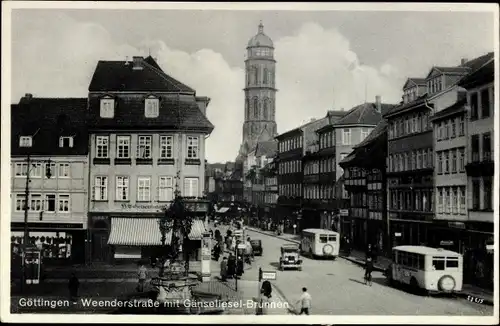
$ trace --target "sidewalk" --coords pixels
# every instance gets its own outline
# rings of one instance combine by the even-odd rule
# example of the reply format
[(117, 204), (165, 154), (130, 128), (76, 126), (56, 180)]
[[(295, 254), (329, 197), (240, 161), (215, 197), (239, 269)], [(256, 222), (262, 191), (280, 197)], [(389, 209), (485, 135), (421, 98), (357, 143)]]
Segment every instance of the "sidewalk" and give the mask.
[[(470, 284), (463, 284), (462, 291), (457, 293), (458, 296), (465, 298), (471, 297), (476, 298), (482, 299), (484, 304), (493, 305), (493, 291), (489, 291)], [(349, 256), (345, 256), (344, 252), (340, 252), (340, 257), (363, 267), (365, 263), (365, 255), (362, 251), (352, 250)], [(254, 228), (248, 227), (249, 230), (288, 241), (296, 243), (301, 243), (297, 240), (297, 236), (289, 234), (283, 234), (278, 236), (273, 232), (259, 230)], [(380, 255), (377, 259), (377, 263), (374, 264), (374, 269), (378, 271), (383, 272), (389, 267), (391, 260), (385, 257), (380, 257)]]

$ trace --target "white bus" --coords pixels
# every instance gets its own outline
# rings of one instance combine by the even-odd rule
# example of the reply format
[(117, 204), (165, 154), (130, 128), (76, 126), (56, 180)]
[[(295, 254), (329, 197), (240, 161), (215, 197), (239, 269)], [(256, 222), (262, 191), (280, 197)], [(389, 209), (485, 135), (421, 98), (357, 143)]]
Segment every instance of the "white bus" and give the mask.
[(339, 254), (339, 242), (340, 238), (339, 233), (330, 230), (322, 229), (306, 229), (302, 231), (301, 247), (300, 245), (301, 253), (308, 255), (311, 257), (326, 257), (335, 259)]
[(390, 267), (385, 273), (390, 283), (395, 282), (405, 284), (411, 286), (414, 291), (422, 289), (432, 292), (441, 292), (448, 293), (461, 291), (463, 279), (463, 258), (461, 254), (440, 248), (434, 248), (423, 246), (408, 246), (398, 246), (393, 248), (393, 261)]

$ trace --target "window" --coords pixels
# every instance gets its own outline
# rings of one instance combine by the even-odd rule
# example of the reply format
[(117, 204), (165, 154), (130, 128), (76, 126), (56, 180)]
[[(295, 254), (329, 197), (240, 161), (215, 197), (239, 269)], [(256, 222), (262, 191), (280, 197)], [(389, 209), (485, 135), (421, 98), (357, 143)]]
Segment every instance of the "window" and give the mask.
[(442, 140), (443, 136), (442, 137), (443, 131), (442, 123), (441, 122), (437, 124), (436, 133), (436, 138), (438, 141)]
[(253, 101), (253, 105), (254, 119), (258, 119), (259, 112), (257, 111), (259, 111), (258, 106), (258, 99), (255, 97)]
[(198, 178), (184, 178), (184, 196), (187, 197), (198, 197)]
[(160, 158), (173, 158), (173, 136), (160, 136)]
[(129, 136), (117, 136), (117, 158), (129, 158), (130, 156), (130, 143), (131, 137)]
[(370, 131), (370, 129), (366, 128), (362, 128), (361, 131), (361, 141), (362, 141), (369, 135)]
[(52, 213), (56, 211), (56, 195), (54, 194), (46, 194), (45, 197), (45, 203), (44, 201), (45, 206), (44, 208), (45, 212), (49, 212)]
[(476, 92), (470, 94), (470, 98), (469, 103), (470, 108), (471, 120), (475, 120), (478, 119), (478, 93)]
[(479, 180), (473, 180), (472, 183), (472, 209), (475, 210), (479, 210), (480, 208), (480, 185)]
[(108, 180), (107, 176), (97, 176), (95, 177), (94, 186), (94, 200), (101, 201), (106, 201), (107, 199), (107, 195), (108, 191), (107, 188), (108, 184)]
[(488, 178), (484, 178), (483, 181), (483, 209), (490, 210), (492, 210), (492, 200), (493, 202), (492, 193), (492, 179)]
[(437, 211), (438, 213), (442, 213), (443, 211), (443, 189), (441, 188), (438, 189), (437, 200)]
[(479, 149), (479, 135), (476, 134), (471, 136), (471, 156), (472, 162), (477, 162), (480, 160)]
[(491, 141), (491, 135), (489, 132), (483, 134), (482, 147), (483, 145), (482, 160), (484, 161), (488, 161), (492, 160)]
[(465, 134), (465, 126), (464, 117), (462, 116), (460, 117), (459, 118), (459, 122), (458, 135), (460, 136), (464, 136)]
[(343, 129), (342, 138), (342, 144), (345, 145), (351, 145), (351, 130), (349, 129)]
[(18, 177), (25, 177), (27, 176), (27, 172), (28, 168), (27, 167), (27, 163), (15, 163), (15, 176)]
[(70, 176), (70, 164), (68, 163), (59, 163), (58, 166), (58, 177), (61, 178), (69, 178)]
[(19, 141), (19, 147), (32, 147), (32, 136), (20, 136)]
[(447, 257), (446, 262), (446, 268), (458, 268), (459, 264), (458, 263), (458, 258), (455, 258)]
[(108, 158), (109, 142), (109, 136), (96, 136), (96, 157), (99, 158)]
[(455, 150), (451, 150), (451, 173), (457, 173), (457, 150), (453, 149)]
[(138, 139), (137, 158), (143, 159), (147, 159), (151, 158), (152, 152), (151, 153), (152, 141), (152, 136), (139, 136)]
[(481, 118), (486, 118), (490, 116), (490, 105), (489, 92), (489, 88), (488, 88), (481, 90)]
[(40, 194), (31, 194), (30, 197), (30, 205), (29, 210), (37, 212), (42, 211), (42, 195)]
[(100, 114), (101, 118), (113, 118), (114, 116), (114, 99), (108, 98), (104, 98), (106, 99), (101, 99), (100, 104)]
[(453, 187), (452, 190), (452, 212), (453, 214), (457, 214), (458, 210), (459, 204), (458, 190), (457, 187)]
[(422, 152), (423, 151), (419, 150), (417, 152), (417, 169), (421, 169), (422, 167)]
[(196, 136), (188, 136), (187, 139), (187, 157), (190, 159), (195, 159), (199, 158), (199, 138)]
[(60, 137), (59, 142), (59, 147), (62, 148), (68, 147), (71, 148), (73, 147), (73, 137), (69, 136), (63, 136), (65, 137)]
[(449, 139), (450, 137), (450, 122), (448, 121), (447, 120), (444, 124), (444, 139)]
[(145, 117), (150, 118), (154, 118), (159, 116), (159, 99), (155, 98), (149, 98), (145, 100)]
[(63, 213), (71, 211), (70, 210), (70, 195), (68, 194), (59, 194), (58, 207), (58, 211)]
[(432, 263), (433, 265), (433, 269), (436, 270), (444, 270), (445, 268), (445, 261), (444, 257), (433, 257)]
[(459, 187), (459, 194), (458, 192), (459, 200), (459, 213), (461, 214), (465, 214), (466, 212), (466, 200), (465, 191), (465, 187)]
[(169, 201), (173, 200), (173, 177), (165, 176), (160, 176), (159, 179), (159, 201)]
[(450, 172), (449, 157), (449, 151), (445, 151), (443, 152), (444, 158), (444, 173), (446, 174)]
[(433, 168), (434, 167), (433, 156), (433, 149), (428, 149), (428, 154), (427, 158), (428, 162), (428, 166), (429, 168)]
[(455, 120), (450, 120), (451, 128), (451, 133), (450, 137), (453, 138), (457, 137), (456, 136), (456, 127)]
[(151, 181), (150, 177), (138, 177), (138, 186), (137, 197), (137, 201), (141, 201), (148, 202), (150, 201), (150, 193)]
[(15, 195), (16, 205), (16, 211), (24, 211), (26, 204), (26, 196), (23, 194), (17, 194)]
[(41, 163), (33, 163), (29, 172), (30, 177), (33, 178), (41, 178), (42, 176), (42, 167), (43, 167)]
[(116, 200), (119, 201), (128, 201), (129, 199), (129, 177), (127, 176), (117, 176), (116, 179)]
[(439, 152), (437, 155), (437, 164), (438, 174), (442, 174), (443, 172), (443, 152)]

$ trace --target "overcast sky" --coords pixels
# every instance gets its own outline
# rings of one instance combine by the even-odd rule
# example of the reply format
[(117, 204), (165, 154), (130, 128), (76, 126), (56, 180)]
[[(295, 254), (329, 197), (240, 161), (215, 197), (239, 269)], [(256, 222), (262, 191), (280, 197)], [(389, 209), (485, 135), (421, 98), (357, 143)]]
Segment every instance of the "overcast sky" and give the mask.
[(23, 94), (30, 93), (38, 97), (85, 97), (91, 77), (98, 60), (113, 60), (151, 53), (158, 61), (164, 71), (195, 89), (197, 94), (212, 98), (207, 115), (216, 128), (207, 142), (207, 159), (211, 162), (234, 160), (241, 143), (244, 106), (244, 58), (247, 41), (256, 34), (259, 20), (263, 21), (265, 33), (273, 39), (277, 64), (277, 126), (280, 133), (293, 128), (313, 117), (323, 117), (328, 109), (348, 109), (365, 101), (365, 82), (367, 86), (367, 100), (371, 101), (380, 94), (384, 103), (400, 102), (402, 85), (407, 77), (424, 77), (433, 65), (459, 65), (461, 57), (470, 59), (494, 50), (493, 14), (474, 12), (403, 12), (292, 11), (134, 10), (103, 10), (19, 9), (12, 12), (12, 102), (17, 103)]

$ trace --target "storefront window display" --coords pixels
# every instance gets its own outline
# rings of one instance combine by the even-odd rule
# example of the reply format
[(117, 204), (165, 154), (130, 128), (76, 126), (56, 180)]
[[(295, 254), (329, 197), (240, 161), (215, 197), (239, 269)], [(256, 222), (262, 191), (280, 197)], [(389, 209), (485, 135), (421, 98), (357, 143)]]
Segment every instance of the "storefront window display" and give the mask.
[[(64, 232), (29, 232), (29, 243), (41, 249), (42, 258), (54, 258), (65, 259), (71, 257), (71, 253), (72, 239), (71, 235)], [(23, 232), (12, 232), (11, 241), (11, 245), (12, 253), (16, 253), (20, 252), (24, 237)]]

